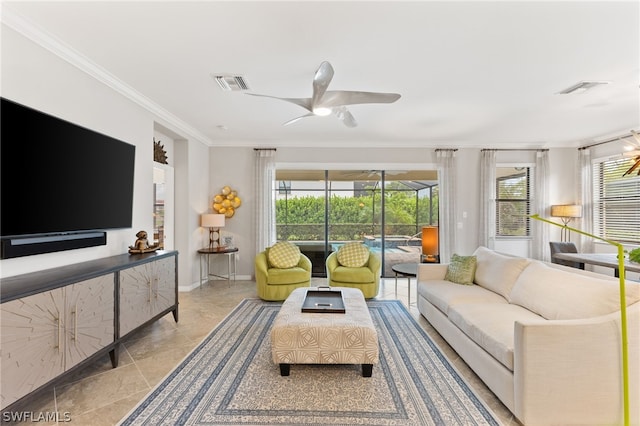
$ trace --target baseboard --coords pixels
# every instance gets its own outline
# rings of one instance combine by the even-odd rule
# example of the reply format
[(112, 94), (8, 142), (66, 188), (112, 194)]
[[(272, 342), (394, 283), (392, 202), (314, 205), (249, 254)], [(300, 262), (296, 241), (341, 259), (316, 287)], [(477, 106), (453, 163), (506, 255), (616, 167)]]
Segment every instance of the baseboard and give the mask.
[[(195, 282), (191, 284), (186, 286), (179, 286), (178, 289), (179, 292), (189, 292), (200, 287), (200, 282)], [(250, 281), (253, 279), (251, 275), (237, 275), (236, 277), (236, 281)], [(228, 281), (224, 278), (217, 278), (214, 280), (210, 280), (213, 281), (219, 282), (218, 281), (224, 282)], [(233, 284), (234, 279), (231, 279), (231, 284)]]

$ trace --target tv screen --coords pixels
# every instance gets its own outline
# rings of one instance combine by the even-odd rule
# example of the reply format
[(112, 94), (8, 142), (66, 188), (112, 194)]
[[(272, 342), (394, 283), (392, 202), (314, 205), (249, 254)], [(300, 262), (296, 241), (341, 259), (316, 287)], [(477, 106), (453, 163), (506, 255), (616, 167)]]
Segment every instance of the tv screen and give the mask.
[(0, 123), (0, 234), (2, 238), (125, 228), (132, 227), (132, 217), (135, 153), (135, 146), (27, 107), (3, 98), (0, 107), (1, 118)]

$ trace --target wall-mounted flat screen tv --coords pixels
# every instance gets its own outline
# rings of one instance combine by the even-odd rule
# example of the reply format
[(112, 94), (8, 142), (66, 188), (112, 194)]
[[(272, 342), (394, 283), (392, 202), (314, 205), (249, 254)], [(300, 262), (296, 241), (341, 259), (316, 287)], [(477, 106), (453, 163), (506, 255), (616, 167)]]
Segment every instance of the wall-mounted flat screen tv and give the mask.
[(135, 146), (111, 137), (2, 98), (0, 109), (0, 232), (3, 242), (13, 239), (19, 240), (29, 237), (34, 241), (49, 241), (31, 237), (63, 235), (132, 227), (132, 218), (135, 158)]

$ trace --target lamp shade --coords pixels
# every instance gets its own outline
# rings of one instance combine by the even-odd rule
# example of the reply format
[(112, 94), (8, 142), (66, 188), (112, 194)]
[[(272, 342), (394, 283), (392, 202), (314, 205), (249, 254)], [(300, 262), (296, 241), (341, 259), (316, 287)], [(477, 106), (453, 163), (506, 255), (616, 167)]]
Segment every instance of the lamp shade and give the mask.
[(202, 214), (201, 217), (201, 227), (218, 228), (225, 226), (225, 214)]
[(551, 205), (551, 217), (578, 218), (582, 217), (582, 205)]
[(422, 227), (422, 254), (429, 256), (437, 256), (439, 253), (438, 230), (438, 227), (432, 226)]

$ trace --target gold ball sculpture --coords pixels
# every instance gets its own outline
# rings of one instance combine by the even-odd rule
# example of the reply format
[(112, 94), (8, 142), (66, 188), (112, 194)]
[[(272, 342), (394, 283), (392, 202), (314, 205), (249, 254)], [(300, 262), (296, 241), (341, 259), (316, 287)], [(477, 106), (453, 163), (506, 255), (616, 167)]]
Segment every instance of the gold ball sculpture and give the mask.
[(234, 216), (236, 209), (240, 207), (242, 203), (240, 198), (237, 194), (237, 191), (233, 190), (230, 186), (226, 185), (221, 189), (220, 193), (215, 195), (213, 199), (213, 205), (212, 205), (214, 212), (220, 214), (224, 214), (226, 218), (230, 218)]

